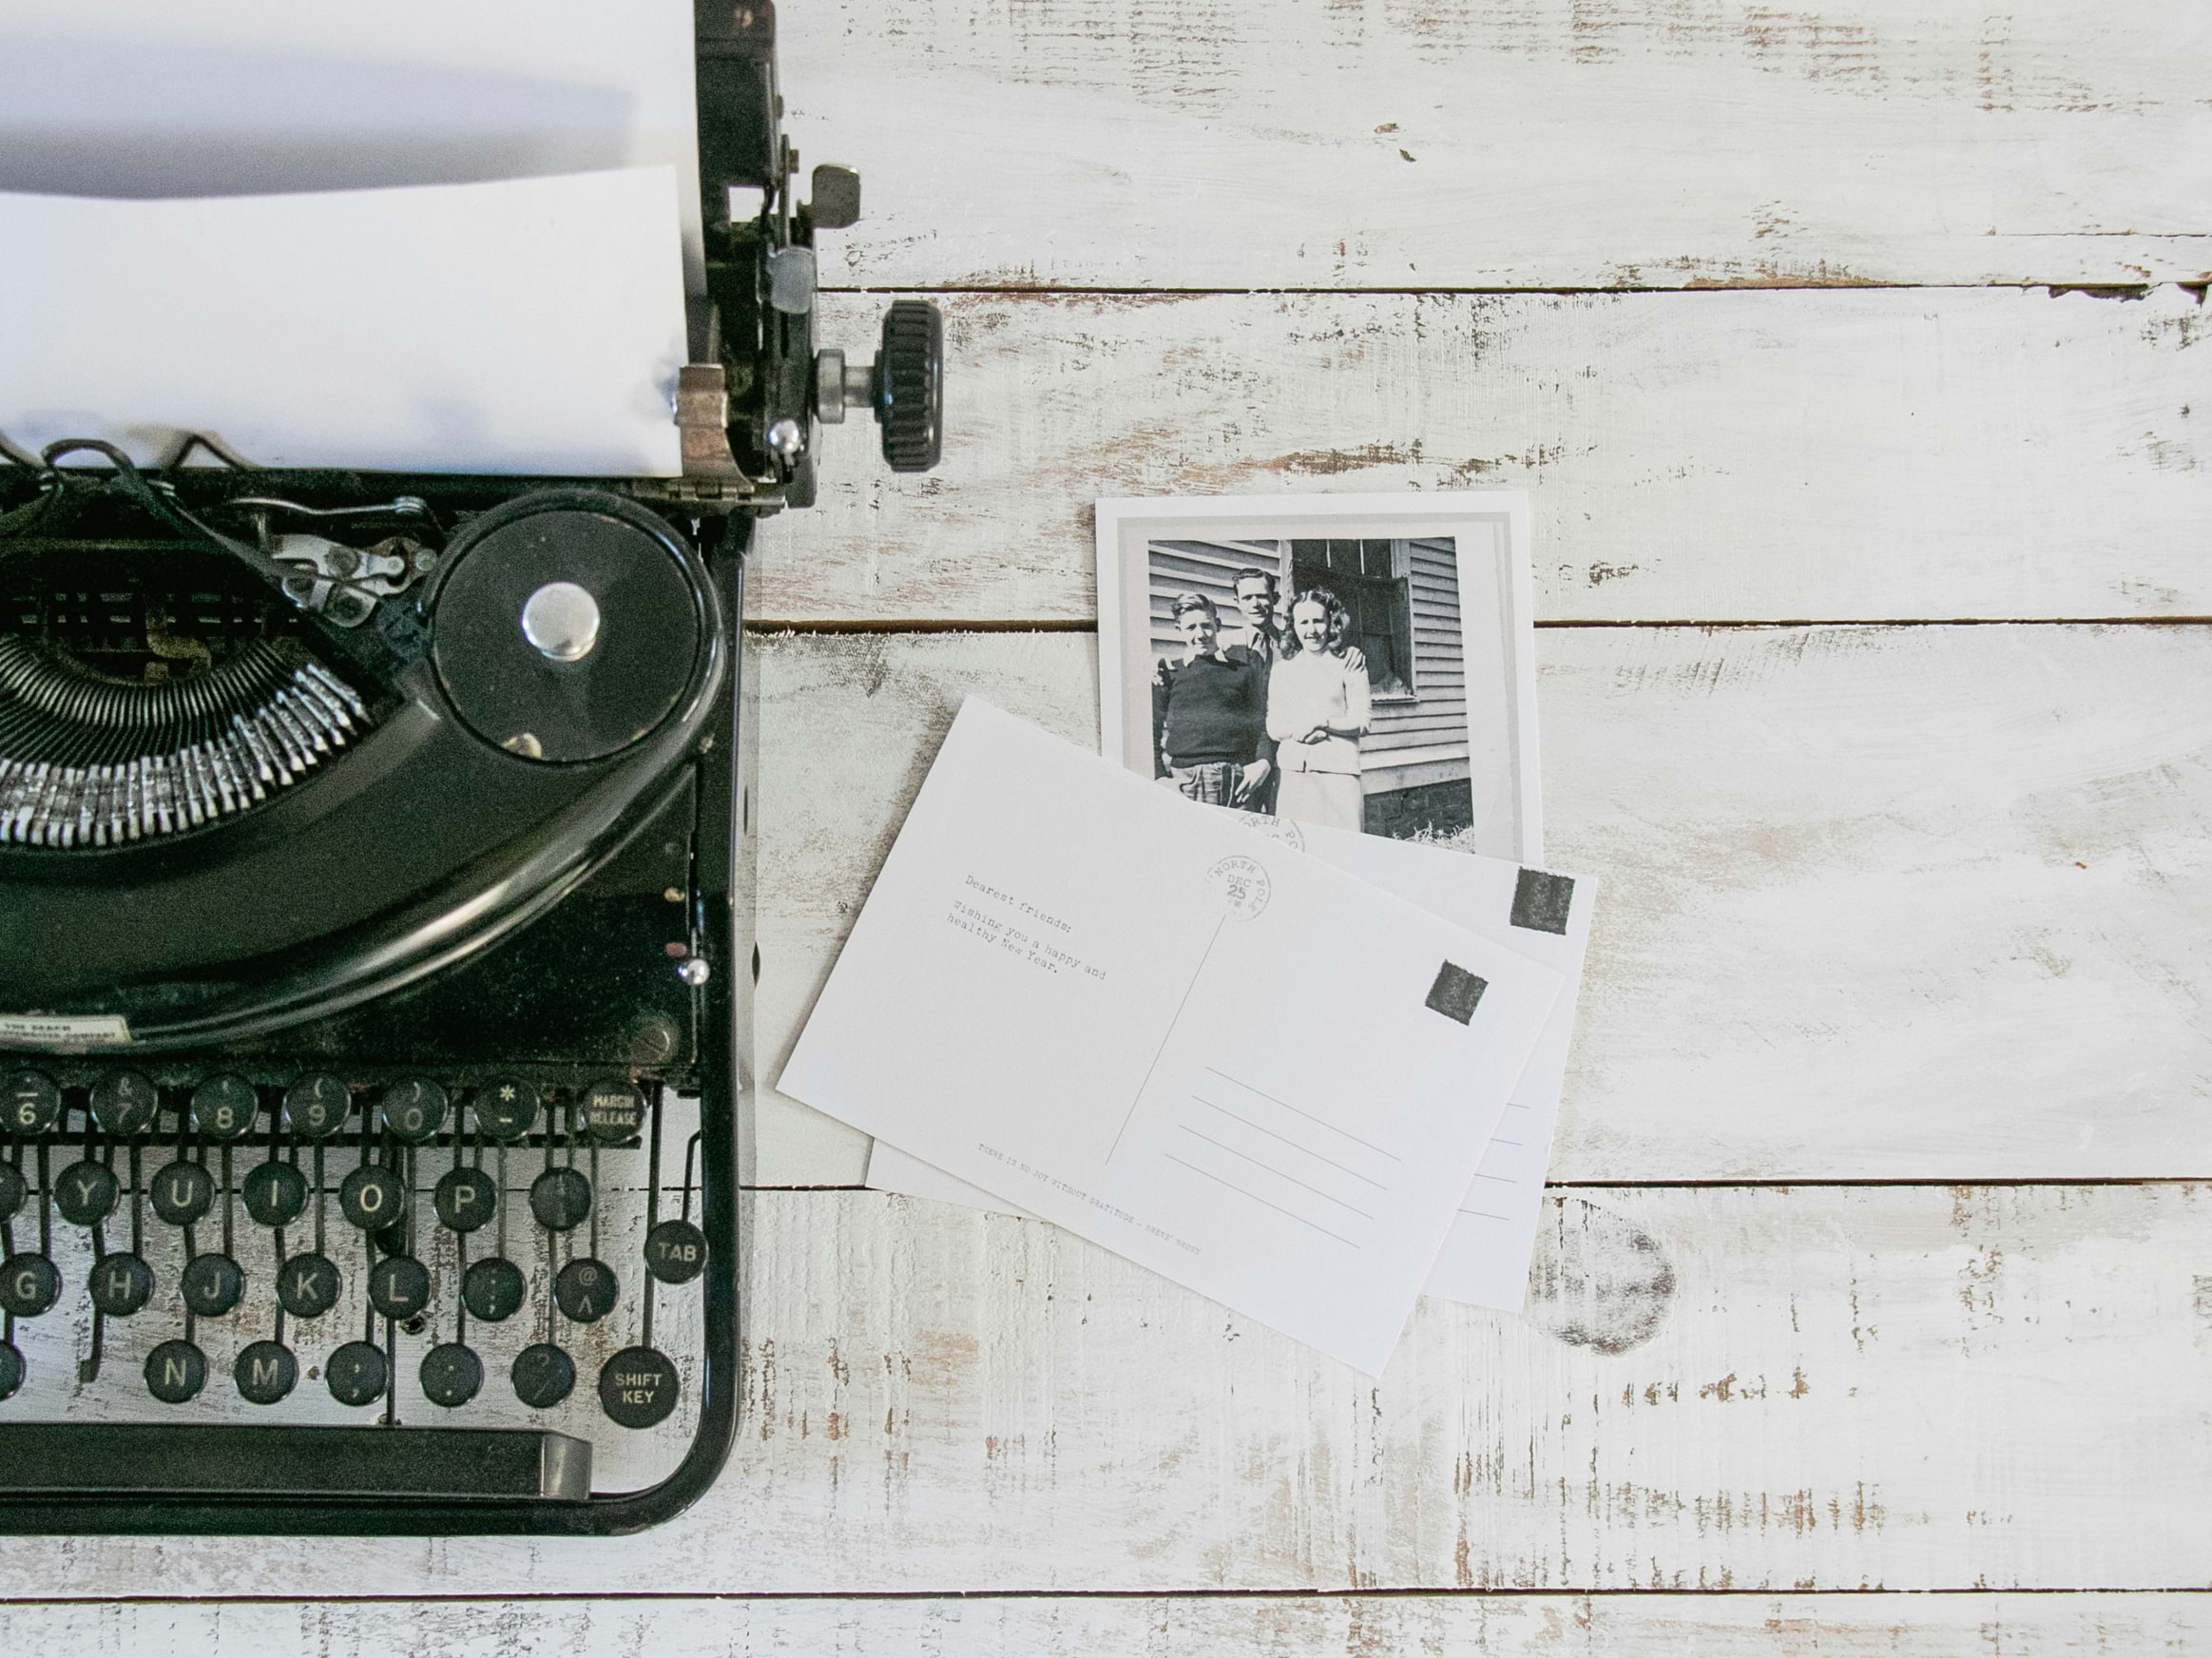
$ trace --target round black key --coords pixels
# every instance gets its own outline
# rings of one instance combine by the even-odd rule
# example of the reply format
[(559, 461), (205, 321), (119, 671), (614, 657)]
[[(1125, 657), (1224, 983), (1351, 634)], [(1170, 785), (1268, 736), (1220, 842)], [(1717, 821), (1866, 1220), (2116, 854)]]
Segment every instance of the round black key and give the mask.
[(255, 1128), (260, 1111), (259, 1096), (250, 1083), (235, 1074), (223, 1074), (205, 1079), (192, 1092), (188, 1112), (193, 1131), (203, 1138), (222, 1142), (237, 1140)]
[(288, 1258), (278, 1272), (278, 1298), (284, 1310), (297, 1319), (317, 1318), (337, 1302), (342, 1283), (338, 1268), (324, 1256), (311, 1253)]
[(240, 1351), (234, 1365), (234, 1377), (239, 1392), (248, 1402), (264, 1405), (279, 1402), (292, 1392), (298, 1380), (298, 1362), (291, 1350), (273, 1340), (256, 1340)]
[(543, 1172), (533, 1184), (530, 1194), (531, 1212), (540, 1224), (549, 1230), (563, 1232), (572, 1229), (588, 1218), (592, 1205), (592, 1192), (588, 1182), (580, 1171), (570, 1168), (552, 1168)]
[(510, 1317), (519, 1309), (526, 1293), (526, 1280), (516, 1263), (494, 1256), (471, 1263), (463, 1277), (461, 1299), (470, 1315), (485, 1322), (498, 1322)]
[(261, 1164), (246, 1174), (241, 1192), (248, 1214), (257, 1224), (273, 1228), (287, 1225), (303, 1212), (308, 1199), (308, 1182), (298, 1168), (288, 1163), (273, 1162)]
[(651, 1428), (665, 1419), (675, 1409), (682, 1389), (675, 1366), (666, 1357), (649, 1347), (636, 1346), (621, 1351), (608, 1359), (599, 1375), (598, 1390), (604, 1412), (618, 1424), (632, 1429)]
[(678, 1218), (658, 1223), (647, 1234), (644, 1246), (645, 1264), (655, 1279), (669, 1284), (682, 1284), (696, 1279), (705, 1266), (708, 1247), (702, 1233), (695, 1224)]
[(225, 1316), (237, 1306), (245, 1289), (245, 1274), (236, 1261), (222, 1253), (209, 1253), (196, 1256), (186, 1264), (181, 1280), (181, 1295), (187, 1308), (197, 1316), (212, 1318)]
[(498, 1196), (495, 1181), (481, 1169), (456, 1167), (441, 1177), (434, 1190), (433, 1201), (438, 1219), (447, 1228), (463, 1233), (474, 1231), (490, 1222), (496, 1214)]
[(53, 1190), (54, 1204), (64, 1220), (72, 1224), (89, 1227), (104, 1222), (114, 1208), (120, 1190), (116, 1176), (102, 1164), (87, 1160), (79, 1162), (61, 1171)]
[(138, 1255), (128, 1252), (112, 1252), (101, 1258), (90, 1270), (88, 1288), (93, 1306), (104, 1315), (112, 1318), (129, 1317), (142, 1310), (151, 1297), (156, 1282), (150, 1266)]
[(607, 1315), (618, 1300), (618, 1285), (613, 1270), (601, 1262), (587, 1257), (569, 1261), (555, 1277), (554, 1297), (565, 1316), (577, 1322), (592, 1322)]
[(610, 1078), (594, 1082), (579, 1101), (577, 1109), (580, 1130), (585, 1138), (606, 1145), (627, 1143), (637, 1137), (644, 1119), (644, 1103), (638, 1088), (625, 1078)]
[(346, 1175), (339, 1188), (339, 1208), (346, 1221), (366, 1231), (378, 1231), (395, 1223), (405, 1212), (407, 1193), (404, 1182), (395, 1171), (379, 1165), (366, 1165)]
[(0, 1128), (18, 1137), (32, 1137), (48, 1132), (59, 1119), (64, 1104), (61, 1090), (52, 1080), (42, 1072), (23, 1071), (10, 1074), (0, 1087)]
[(18, 1169), (11, 1164), (0, 1162), (0, 1222), (10, 1221), (20, 1209), (27, 1196), (26, 1183)]
[(182, 1227), (195, 1224), (210, 1211), (215, 1194), (214, 1181), (205, 1169), (196, 1163), (182, 1161), (170, 1164), (154, 1175), (151, 1185), (151, 1203), (157, 1217), (167, 1224)]
[(422, 1078), (408, 1078), (386, 1087), (380, 1099), (380, 1112), (385, 1127), (401, 1141), (418, 1144), (433, 1139), (444, 1126), (449, 1105), (447, 1091), (436, 1082)]
[(329, 1391), (339, 1403), (350, 1406), (367, 1405), (385, 1394), (388, 1367), (383, 1350), (366, 1341), (350, 1341), (336, 1349), (325, 1362), (324, 1375)]
[(535, 1125), (540, 1108), (540, 1096), (535, 1087), (525, 1079), (500, 1076), (477, 1091), (474, 1102), (475, 1118), (482, 1131), (495, 1140), (510, 1143), (526, 1136)]
[(25, 1376), (26, 1367), (23, 1356), (11, 1341), (0, 1340), (0, 1401), (11, 1397), (20, 1387)]
[(155, 1347), (145, 1360), (144, 1375), (148, 1389), (157, 1399), (173, 1405), (187, 1402), (201, 1393), (206, 1379), (206, 1359), (199, 1346), (183, 1340), (170, 1340)]
[(368, 1296), (376, 1313), (388, 1319), (402, 1321), (414, 1317), (428, 1305), (432, 1284), (428, 1268), (414, 1257), (396, 1256), (378, 1261), (369, 1274)]
[(434, 1346), (424, 1356), (419, 1372), (420, 1384), (425, 1397), (437, 1405), (451, 1408), (466, 1404), (475, 1397), (483, 1383), (484, 1368), (479, 1355), (466, 1345), (454, 1342)]
[(518, 1399), (532, 1409), (548, 1409), (562, 1402), (571, 1393), (577, 1377), (574, 1362), (562, 1347), (549, 1343), (537, 1343), (525, 1348), (514, 1359), (510, 1378)]
[(29, 1253), (9, 1256), (0, 1265), (0, 1310), (19, 1318), (38, 1317), (51, 1308), (61, 1292), (61, 1275), (51, 1260), (42, 1254)]
[(312, 1140), (324, 1140), (336, 1134), (346, 1125), (352, 1114), (352, 1097), (342, 1079), (328, 1073), (308, 1073), (292, 1082), (283, 1098), (283, 1123), (289, 1132)]
[(124, 1139), (141, 1133), (151, 1125), (159, 1109), (160, 1094), (154, 1084), (142, 1073), (130, 1070), (106, 1073), (93, 1087), (90, 1096), (91, 1111), (102, 1131)]

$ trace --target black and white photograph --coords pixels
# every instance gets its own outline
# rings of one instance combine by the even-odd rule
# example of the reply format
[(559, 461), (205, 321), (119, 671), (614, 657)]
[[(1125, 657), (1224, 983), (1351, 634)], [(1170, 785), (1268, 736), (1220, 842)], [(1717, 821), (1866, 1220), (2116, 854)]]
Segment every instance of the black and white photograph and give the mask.
[(1541, 858), (1541, 815), (1537, 790), (1527, 497), (1512, 492), (1446, 495), (1106, 500), (1098, 504), (1103, 751), (1192, 800), (1282, 819), (1434, 843), (1535, 863)]

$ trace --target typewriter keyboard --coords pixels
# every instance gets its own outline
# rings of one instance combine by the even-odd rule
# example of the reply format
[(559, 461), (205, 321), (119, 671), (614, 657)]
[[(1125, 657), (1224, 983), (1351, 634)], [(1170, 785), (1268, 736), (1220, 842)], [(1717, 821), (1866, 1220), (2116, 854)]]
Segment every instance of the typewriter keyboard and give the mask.
[(0, 1420), (208, 1421), (551, 1427), (600, 1445), (595, 1485), (634, 1490), (675, 1465), (695, 1421), (705, 1239), (700, 1224), (697, 1103), (652, 1081), (560, 1073), (488, 1075), (182, 1072), (147, 1066), (57, 1063), (0, 1074)]

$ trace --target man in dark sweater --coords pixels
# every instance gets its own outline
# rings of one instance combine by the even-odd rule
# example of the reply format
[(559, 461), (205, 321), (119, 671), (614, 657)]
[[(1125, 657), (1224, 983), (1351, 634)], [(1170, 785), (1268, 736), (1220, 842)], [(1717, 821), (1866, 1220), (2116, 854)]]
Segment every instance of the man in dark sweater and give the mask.
[(1175, 599), (1172, 616), (1188, 647), (1182, 659), (1164, 659), (1157, 664), (1152, 688), (1155, 778), (1202, 803), (1244, 807), (1264, 785), (1273, 767), (1260, 754), (1265, 741), (1267, 668), (1248, 648), (1220, 645), (1220, 616), (1210, 598), (1187, 591)]

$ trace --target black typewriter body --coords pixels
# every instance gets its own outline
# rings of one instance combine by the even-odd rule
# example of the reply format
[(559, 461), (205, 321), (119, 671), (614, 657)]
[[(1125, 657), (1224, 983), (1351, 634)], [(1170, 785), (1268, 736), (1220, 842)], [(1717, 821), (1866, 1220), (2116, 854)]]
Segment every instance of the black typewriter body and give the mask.
[[(741, 579), (758, 518), (810, 500), (819, 426), (872, 406), (894, 470), (926, 470), (938, 450), (941, 333), (930, 306), (894, 305), (875, 367), (855, 370), (813, 342), (812, 236), (857, 214), (856, 180), (817, 168), (811, 206), (794, 202), (796, 160), (779, 136), (768, 9), (699, 9), (700, 112), (710, 279), (675, 402), (686, 466), (675, 479), (574, 479), (259, 470), (204, 437), (149, 468), (100, 444), (0, 459), (0, 1532), (623, 1533), (668, 1518), (712, 1483), (736, 1430), (740, 1341), (740, 1031), (752, 979)], [(732, 185), (760, 192), (759, 217), (729, 218)]]

